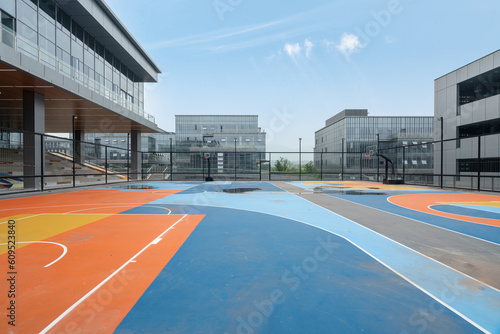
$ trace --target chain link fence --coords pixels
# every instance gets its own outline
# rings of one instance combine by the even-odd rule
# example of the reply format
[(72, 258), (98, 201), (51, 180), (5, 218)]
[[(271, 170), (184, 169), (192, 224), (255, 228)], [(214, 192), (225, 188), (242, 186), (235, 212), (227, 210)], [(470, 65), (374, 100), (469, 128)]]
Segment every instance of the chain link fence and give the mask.
[[(0, 194), (28, 191), (42, 191), (50, 189), (129, 182), (137, 180), (150, 181), (203, 181), (208, 180), (225, 181), (229, 180), (250, 181), (343, 181), (350, 180), (394, 183), (496, 192), (500, 192), (500, 160), (499, 135), (493, 135), (428, 142), (409, 142), (405, 145), (366, 152), (256, 152), (249, 149), (234, 149), (218, 147), (199, 147), (186, 151), (171, 150), (154, 152), (133, 152), (129, 149), (53, 136), (0, 127)], [(132, 156), (138, 156), (140, 169), (133, 169)]]

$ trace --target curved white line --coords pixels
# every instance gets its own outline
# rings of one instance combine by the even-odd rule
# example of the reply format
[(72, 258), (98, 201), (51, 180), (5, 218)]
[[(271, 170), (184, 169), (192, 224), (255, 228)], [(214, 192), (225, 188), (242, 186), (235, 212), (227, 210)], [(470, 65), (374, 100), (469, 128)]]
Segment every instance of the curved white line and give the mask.
[[(390, 196), (386, 199), (390, 204), (406, 209), (421, 213), (433, 215), (439, 217), (456, 220), (459, 221), (471, 224), (477, 224), (489, 226), (498, 228), (498, 226), (491, 225), (483, 223), (469, 221), (464, 218), (470, 218), (489, 219), (485, 218), (466, 216), (453, 214), (459, 217), (463, 217), (463, 219), (459, 218), (453, 218), (444, 216), (438, 213), (446, 213), (444, 212), (438, 211), (427, 206), (427, 208), (431, 210), (436, 213), (430, 213), (406, 207), (392, 202), (390, 199), (394, 197), (401, 196), (403, 195), (393, 195), (395, 196)], [(449, 228), (439, 227), (446, 230), (458, 233), (481, 240), (493, 243), (494, 244), (499, 244), (494, 242), (483, 239), (466, 234), (448, 229)], [(410, 219), (426, 224), (433, 226), (440, 227), (430, 223), (423, 222), (412, 218), (404, 217)], [(402, 216), (397, 214), (386, 211), (379, 209), (375, 209), (377, 210), (387, 212), (393, 214), (397, 216)], [(355, 202), (351, 203), (359, 204)], [(436, 205), (441, 205), (440, 203)], [(372, 208), (369, 206), (366, 207)]]
[[(352, 203), (379, 211), (403, 218), (404, 218), (433, 227), (437, 228), (465, 236), (496, 245), (500, 245), (500, 243), (498, 243), (484, 239), (447, 228), (436, 225), (423, 221), (408, 217), (388, 211), (381, 209), (362, 204), (355, 202), (350, 201), (342, 198), (337, 198), (351, 203)], [(392, 196), (387, 198), (387, 201), (392, 204), (399, 207), (417, 212), (425, 213), (424, 212), (418, 211), (412, 209), (406, 208), (397, 204), (395, 204), (389, 201), (389, 198), (394, 197)], [(449, 217), (439, 216), (439, 217), (457, 220), (460, 221), (460, 219), (448, 218)], [(463, 222), (474, 224), (473, 223), (466, 221)], [(491, 224), (486, 226), (492, 226)]]
[[(17, 242), (15, 243), (22, 244), (28, 244), (37, 243), (52, 244), (57, 245), (63, 248), (63, 252), (57, 259), (50, 263), (44, 266), (46, 268), (54, 264), (64, 257), (66, 255), (67, 251), (67, 247), (64, 245), (59, 243), (47, 241), (26, 241), (22, 242)], [(7, 245), (7, 243), (2, 243), (1, 245)]]
[[(289, 217), (256, 210), (244, 209), (220, 205), (199, 204), (195, 205), (186, 202), (184, 205), (191, 206), (215, 207), (260, 213), (291, 220), (319, 229), (337, 236), (345, 240), (378, 262), (415, 287), (465, 320), (477, 328), (488, 334), (488, 332), (478, 324), (457, 310), (429, 292), (422, 287), (405, 276), (357, 244), (346, 237), (337, 233), (301, 220)], [(341, 215), (316, 204), (306, 199), (297, 196), (297, 197), (333, 214), (362, 227), (388, 240), (422, 256), (459, 274), (469, 278), (479, 283), (480, 284), (499, 292), (500, 290), (476, 279), (451, 267), (425, 255), (373, 230), (370, 229), (356, 222)], [(182, 205), (184, 204), (174, 203), (177, 205)], [(287, 193), (293, 194), (286, 190)]]
[[(118, 205), (108, 206), (96, 207), (81, 209), (68, 212), (62, 214), (71, 214), (84, 211), (92, 210), (96, 210), (106, 208), (126, 207), (129, 207), (128, 203), (127, 205), (123, 204), (125, 205)], [(143, 204), (139, 206), (141, 207), (145, 207), (158, 208), (163, 209), (169, 211), (169, 215), (171, 212), (171, 210), (170, 209), (159, 206), (155, 206), (146, 204)], [(136, 208), (138, 207), (133, 207), (129, 210)], [(95, 213), (98, 214), (103, 214), (101, 213)]]

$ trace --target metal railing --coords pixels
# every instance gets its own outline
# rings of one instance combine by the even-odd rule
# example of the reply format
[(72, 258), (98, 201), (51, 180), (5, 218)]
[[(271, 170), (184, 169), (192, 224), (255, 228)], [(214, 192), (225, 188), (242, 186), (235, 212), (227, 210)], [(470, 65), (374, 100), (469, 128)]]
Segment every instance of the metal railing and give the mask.
[(42, 49), (32, 42), (16, 34), (15, 32), (0, 25), (0, 42), (11, 47), (15, 50), (20, 52), (72, 80), (108, 99), (116, 103), (151, 122), (155, 122), (154, 116), (147, 113), (137, 103), (133, 103), (128, 99), (122, 96), (119, 92), (115, 92), (111, 89), (105, 86), (105, 84), (97, 81), (85, 74), (82, 69), (76, 68), (70, 64), (63, 61), (47, 51)]

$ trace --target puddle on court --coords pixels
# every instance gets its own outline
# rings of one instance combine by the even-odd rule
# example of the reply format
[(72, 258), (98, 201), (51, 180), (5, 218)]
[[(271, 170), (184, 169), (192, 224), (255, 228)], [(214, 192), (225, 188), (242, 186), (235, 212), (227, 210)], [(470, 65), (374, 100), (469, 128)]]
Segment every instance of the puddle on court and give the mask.
[(131, 185), (127, 185), (114, 187), (112, 188), (119, 189), (131, 189), (135, 190), (150, 189), (159, 189), (159, 187), (149, 185), (137, 184), (133, 184)]
[(346, 190), (326, 188), (321, 187), (317, 187), (312, 190), (316, 193), (336, 194), (347, 195), (387, 195), (386, 193), (382, 192), (371, 191), (355, 190)]
[(261, 190), (260, 188), (231, 188), (227, 189), (222, 189), (221, 191), (223, 192), (235, 194), (236, 193), (242, 193), (254, 191)]

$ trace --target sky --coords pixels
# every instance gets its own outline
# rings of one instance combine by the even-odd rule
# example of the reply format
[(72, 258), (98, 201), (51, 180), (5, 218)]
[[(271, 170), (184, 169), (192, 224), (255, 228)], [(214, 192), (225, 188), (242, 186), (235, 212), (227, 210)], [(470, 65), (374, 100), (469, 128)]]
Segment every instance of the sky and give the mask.
[(175, 131), (175, 115), (195, 114), (200, 115), (259, 115), (259, 126), (267, 131), (267, 151), (298, 151), (298, 139), (302, 137), (302, 150), (312, 152), (314, 147), (314, 132), (325, 126), (325, 120), (345, 109), (368, 109), (370, 116), (434, 116), (434, 80), (458, 68), (500, 49), (500, 1), (426, 0), (216, 0), (105, 0), (109, 6), (159, 67), (162, 72), (157, 83), (145, 86), (145, 111), (155, 116), (158, 126), (167, 131)]

